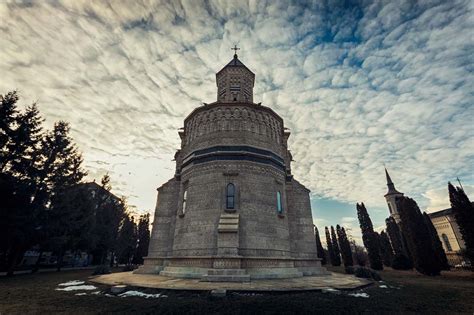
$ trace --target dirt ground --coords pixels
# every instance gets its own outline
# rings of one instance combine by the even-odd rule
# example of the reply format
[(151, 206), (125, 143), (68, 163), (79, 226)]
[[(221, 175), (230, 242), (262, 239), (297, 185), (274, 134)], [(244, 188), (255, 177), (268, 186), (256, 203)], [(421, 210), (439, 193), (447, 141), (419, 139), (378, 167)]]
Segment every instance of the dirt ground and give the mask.
[[(441, 277), (426, 277), (411, 271), (407, 272), (387, 270), (380, 273), (384, 281), (358, 291), (312, 292), (292, 293), (244, 293), (228, 292), (227, 296), (222, 298), (213, 297), (207, 292), (160, 291), (152, 289), (130, 288), (145, 293), (160, 293), (166, 297), (151, 298), (135, 297), (120, 297), (110, 294), (109, 287), (96, 285), (98, 294), (90, 294), (91, 291), (57, 291), (58, 284), (73, 280), (88, 280), (91, 270), (56, 272), (0, 278), (0, 314), (51, 313), (81, 314), (118, 313), (202, 314), (302, 314), (315, 313), (324, 314), (343, 313), (347, 314), (370, 313), (401, 313), (452, 314), (461, 313), (474, 314), (474, 272), (445, 272)], [(328, 268), (332, 271), (341, 271), (341, 268)], [(75, 295), (79, 292), (88, 293), (85, 295)]]

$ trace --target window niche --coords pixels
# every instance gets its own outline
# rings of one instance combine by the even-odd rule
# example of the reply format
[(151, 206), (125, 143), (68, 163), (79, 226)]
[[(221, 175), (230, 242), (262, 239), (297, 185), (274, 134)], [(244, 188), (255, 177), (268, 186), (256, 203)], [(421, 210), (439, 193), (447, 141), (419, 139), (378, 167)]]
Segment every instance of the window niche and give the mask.
[(223, 189), (223, 195), (224, 199), (222, 204), (225, 212), (233, 213), (237, 211), (239, 206), (239, 187), (237, 179), (238, 173), (231, 171), (227, 171), (223, 173), (225, 179)]
[(184, 217), (187, 210), (188, 189), (188, 183), (186, 182), (183, 186), (182, 190), (180, 207), (179, 210), (179, 217)]
[(232, 183), (228, 183), (226, 189), (226, 210), (235, 210), (235, 185)]
[(279, 191), (277, 191), (276, 196), (276, 206), (278, 216), (283, 217), (284, 211), (282, 196), (281, 192)]

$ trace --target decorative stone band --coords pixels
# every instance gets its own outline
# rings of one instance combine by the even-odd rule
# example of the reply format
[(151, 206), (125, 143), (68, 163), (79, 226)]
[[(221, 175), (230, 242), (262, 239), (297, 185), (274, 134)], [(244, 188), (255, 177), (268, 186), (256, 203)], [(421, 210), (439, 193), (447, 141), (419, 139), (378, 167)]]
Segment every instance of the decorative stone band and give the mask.
[(188, 155), (183, 159), (182, 167), (183, 169), (194, 164), (197, 164), (214, 161), (249, 161), (264, 164), (271, 165), (282, 171), (286, 170), (283, 158), (270, 151), (248, 146), (215, 146), (208, 148), (194, 151)]
[(285, 268), (298, 266), (320, 266), (321, 258), (305, 259), (294, 258), (256, 257), (247, 257), (237, 256), (233, 257), (225, 256), (221, 257), (217, 256), (204, 256), (202, 257), (162, 257), (153, 259), (145, 258), (146, 264), (158, 264), (163, 263), (170, 266), (213, 268), (215, 264), (224, 264), (220, 268), (224, 267), (229, 268), (232, 264), (232, 268), (235, 268), (234, 263), (239, 262), (240, 268)]

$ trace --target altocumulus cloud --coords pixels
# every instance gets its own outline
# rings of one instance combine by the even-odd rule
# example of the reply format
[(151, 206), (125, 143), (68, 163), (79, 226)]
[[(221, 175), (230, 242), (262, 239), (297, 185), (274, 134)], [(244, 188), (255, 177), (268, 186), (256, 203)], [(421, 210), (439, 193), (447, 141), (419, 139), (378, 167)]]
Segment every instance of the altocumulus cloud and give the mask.
[(216, 99), (214, 75), (233, 56), (229, 48), (236, 42), (241, 48), (240, 57), (257, 75), (255, 98), (278, 112), (292, 131), (290, 145), (295, 161), (294, 174), (313, 191), (314, 198), (323, 197), (350, 203), (364, 200), (369, 207), (384, 207), (385, 180), (383, 174), (383, 162), (387, 165), (400, 189), (416, 199), (425, 208), (446, 205), (446, 198), (439, 200), (439, 190), (445, 189), (447, 181), (460, 176), (468, 186), (474, 184), (473, 97), (474, 44), (470, 31), (474, 28), (473, 1), (346, 1), (349, 5), (340, 5), (340, 1), (290, 4), (286, 1), (98, 1), (52, 1), (0, 2), (0, 94), (18, 88), (25, 104), (37, 100), (49, 126), (56, 120), (62, 119), (71, 122), (74, 137), (83, 153), (91, 178), (98, 178), (108, 171), (114, 180), (117, 193), (129, 196), (129, 202), (142, 210), (152, 210), (155, 197), (154, 189), (173, 174), (173, 153), (180, 143), (176, 132), (187, 114), (202, 101), (210, 102)]

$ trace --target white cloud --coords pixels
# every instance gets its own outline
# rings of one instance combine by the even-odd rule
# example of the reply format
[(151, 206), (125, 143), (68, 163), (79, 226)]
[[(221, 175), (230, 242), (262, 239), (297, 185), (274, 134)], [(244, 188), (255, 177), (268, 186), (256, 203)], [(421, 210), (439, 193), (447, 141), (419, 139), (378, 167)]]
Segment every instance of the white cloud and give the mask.
[(64, 119), (71, 123), (74, 136), (82, 151), (92, 179), (109, 171), (117, 192), (129, 196), (130, 202), (142, 210), (154, 208), (155, 189), (173, 175), (173, 153), (179, 146), (178, 128), (182, 127), (183, 118), (203, 101), (210, 102), (216, 98), (214, 74), (233, 57), (230, 48), (237, 42), (242, 49), (239, 53), (241, 60), (256, 73), (255, 99), (276, 110), (291, 130), (290, 145), (294, 158), (293, 173), (317, 195), (351, 203), (364, 201), (374, 207), (385, 207), (383, 163), (387, 165), (398, 189), (417, 200), (422, 208), (434, 209), (444, 204), (442, 195), (448, 181), (458, 176), (469, 185), (474, 185), (473, 97), (472, 42), (468, 30), (473, 28), (472, 7), (469, 1), (423, 3), (370, 1), (348, 7), (318, 3), (306, 6), (290, 6), (285, 2), (212, 1), (208, 2), (166, 1), (60, 1), (0, 4), (0, 74), (0, 94), (18, 88), (25, 104), (36, 100), (50, 127), (55, 120)]

